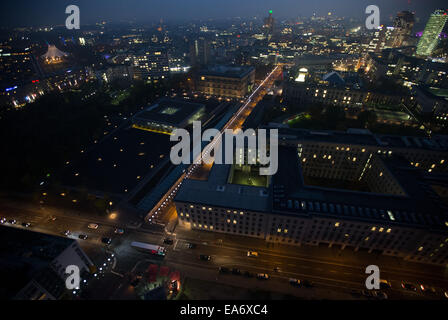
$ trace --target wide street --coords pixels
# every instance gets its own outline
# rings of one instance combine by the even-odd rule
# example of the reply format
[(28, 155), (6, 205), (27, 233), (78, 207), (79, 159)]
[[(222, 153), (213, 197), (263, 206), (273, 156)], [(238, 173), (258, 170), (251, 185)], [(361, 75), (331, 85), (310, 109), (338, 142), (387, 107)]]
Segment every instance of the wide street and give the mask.
[[(246, 288), (256, 288), (320, 298), (319, 290), (329, 290), (342, 293), (331, 297), (343, 300), (352, 289), (363, 290), (366, 277), (365, 267), (370, 264), (379, 265), (381, 272), (381, 278), (391, 281), (392, 287), (388, 294), (390, 298), (422, 299), (444, 297), (441, 290), (435, 297), (422, 293), (419, 289), (416, 293), (403, 290), (400, 285), (402, 281), (408, 281), (417, 285), (422, 284), (431, 285), (444, 290), (448, 287), (447, 273), (445, 269), (438, 267), (407, 262), (396, 258), (333, 248), (311, 247), (307, 246), (297, 247), (269, 244), (262, 240), (206, 232), (187, 230), (177, 227), (175, 233), (170, 235), (157, 225), (147, 225), (133, 229), (125, 227), (125, 232), (122, 236), (114, 233), (115, 227), (124, 227), (114, 222), (91, 220), (75, 216), (57, 215), (53, 209), (50, 216), (45, 208), (25, 209), (16, 210), (2, 206), (0, 210), (0, 216), (8, 219), (16, 219), (18, 224), (12, 225), (6, 222), (6, 226), (22, 228), (21, 222), (31, 222), (30, 230), (62, 236), (63, 230), (71, 230), (69, 237), (76, 238), (92, 260), (96, 263), (102, 259), (106, 246), (100, 242), (102, 237), (110, 237), (114, 239), (108, 249), (115, 253), (117, 262), (114, 266), (114, 273), (122, 276), (130, 272), (139, 261), (150, 260), (165, 264), (173, 269), (181, 271), (183, 277), (205, 280)], [(133, 240), (163, 245), (167, 248), (167, 255), (163, 260), (134, 250), (130, 245)], [(220, 275), (217, 270), (220, 266), (258, 273), (268, 273), (272, 279), (265, 281), (234, 275)], [(288, 284), (288, 278), (307, 279), (313, 281), (317, 287), (306, 291), (294, 288)], [(199, 253), (212, 256), (210, 263), (199, 260)], [(259, 257), (247, 257), (247, 250), (258, 251)], [(91, 222), (100, 224), (98, 229), (90, 229), (86, 226)], [(173, 245), (164, 245), (163, 240), (168, 237), (174, 240)], [(105, 293), (102, 287), (103, 294), (112, 294), (117, 289), (112, 286)], [(79, 233), (88, 235), (88, 240), (78, 240)], [(197, 244), (195, 249), (188, 249), (187, 243)], [(56, 221), (51, 221), (50, 217), (56, 217)]]

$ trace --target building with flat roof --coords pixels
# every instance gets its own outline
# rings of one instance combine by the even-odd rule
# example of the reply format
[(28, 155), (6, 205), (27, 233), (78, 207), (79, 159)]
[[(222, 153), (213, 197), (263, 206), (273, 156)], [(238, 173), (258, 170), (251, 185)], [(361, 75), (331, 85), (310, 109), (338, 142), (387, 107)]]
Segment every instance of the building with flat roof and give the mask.
[(90, 272), (90, 268), (93, 264), (79, 246), (76, 240), (63, 237), (54, 236), (16, 228), (0, 226), (0, 268), (2, 276), (2, 289), (0, 289), (0, 297), (4, 299), (31, 300), (54, 300), (63, 298), (67, 292), (65, 284), (66, 275), (65, 270), (68, 265), (77, 265), (81, 271), (81, 275)]
[(314, 131), (279, 128), (279, 170), (270, 180), (269, 184), (259, 186), (243, 184), (230, 179), (232, 165), (214, 165), (207, 180), (186, 180), (174, 199), (180, 224), (188, 228), (260, 238), (269, 242), (293, 245), (322, 245), (378, 252), (415, 261), (436, 264), (448, 264), (448, 178), (446, 162), (448, 146), (446, 137), (437, 137), (432, 140), (419, 138), (373, 135), (363, 130), (351, 130), (347, 132)]
[(180, 99), (162, 98), (144, 110), (136, 114), (132, 119), (133, 127), (141, 129), (160, 133), (171, 134), (171, 132), (177, 128), (184, 128), (192, 122), (201, 118), (204, 114), (205, 108), (205, 104), (187, 102)]
[(255, 68), (251, 66), (229, 66), (219, 65), (217, 66), (211, 66), (198, 72), (197, 83), (197, 90), (206, 95), (210, 95), (215, 96), (231, 98), (242, 98), (252, 91), (255, 80)]

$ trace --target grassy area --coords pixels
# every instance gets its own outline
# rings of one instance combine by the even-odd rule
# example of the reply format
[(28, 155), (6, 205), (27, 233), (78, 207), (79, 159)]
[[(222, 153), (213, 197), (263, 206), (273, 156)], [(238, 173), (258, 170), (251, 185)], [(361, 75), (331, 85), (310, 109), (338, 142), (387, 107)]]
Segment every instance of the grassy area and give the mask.
[(268, 183), (268, 179), (267, 176), (263, 176), (258, 174), (258, 169), (255, 169), (257, 170), (251, 172), (247, 172), (240, 170), (235, 170), (233, 176), (231, 183), (235, 184), (252, 186), (261, 187), (267, 187)]

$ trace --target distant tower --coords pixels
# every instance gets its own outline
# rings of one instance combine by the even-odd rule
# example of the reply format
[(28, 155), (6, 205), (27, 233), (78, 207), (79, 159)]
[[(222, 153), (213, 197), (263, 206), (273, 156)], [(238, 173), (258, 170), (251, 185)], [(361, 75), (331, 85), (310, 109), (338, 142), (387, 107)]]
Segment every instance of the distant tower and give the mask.
[(207, 39), (203, 37), (199, 37), (198, 39), (194, 40), (190, 47), (190, 54), (191, 64), (194, 65), (205, 65), (209, 63), (210, 57), (210, 47), (209, 43)]
[(407, 44), (412, 32), (413, 27), (415, 22), (414, 13), (407, 11), (401, 11), (403, 12), (398, 12), (394, 22), (394, 28), (390, 46), (393, 48), (401, 47)]
[(264, 19), (264, 23), (263, 27), (266, 31), (267, 34), (272, 35), (274, 32), (274, 25), (275, 21), (273, 17), (272, 16), (273, 11), (271, 10), (269, 10), (269, 16)]
[(431, 15), (426, 25), (422, 35), (418, 43), (417, 48), (416, 54), (419, 56), (430, 56), (438, 44), (440, 34), (444, 28), (448, 19), (448, 10), (439, 9), (435, 11)]

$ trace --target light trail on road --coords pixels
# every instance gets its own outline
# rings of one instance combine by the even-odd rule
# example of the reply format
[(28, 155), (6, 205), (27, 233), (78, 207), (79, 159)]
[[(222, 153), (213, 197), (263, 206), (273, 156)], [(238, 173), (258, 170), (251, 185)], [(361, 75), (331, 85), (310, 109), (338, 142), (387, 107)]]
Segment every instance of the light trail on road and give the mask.
[[(215, 136), (213, 140), (205, 147), (203, 151), (199, 153), (192, 165), (181, 176), (161, 199), (153, 209), (149, 212), (145, 218), (147, 222), (153, 222), (153, 218), (154, 220), (164, 208), (171, 204), (173, 199), (184, 180), (190, 177), (201, 163), (203, 155), (208, 155), (217, 142), (220, 141), (221, 137), (223, 133), (226, 129), (238, 129), (241, 127), (237, 126), (236, 128), (231, 128), (234, 122), (249, 105), (251, 102), (258, 103), (259, 99), (258, 101), (252, 100), (259, 91), (269, 80), (281, 66), (277, 65), (266, 77), (247, 99), (243, 105), (238, 111), (223, 127), (220, 131), (220, 134)], [(250, 115), (250, 112), (246, 117)]]

